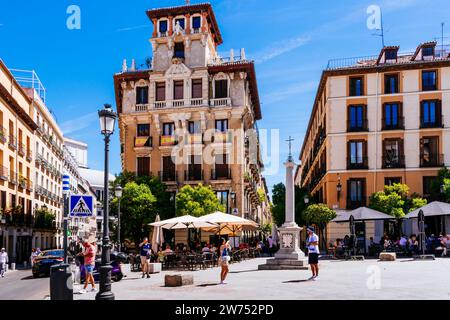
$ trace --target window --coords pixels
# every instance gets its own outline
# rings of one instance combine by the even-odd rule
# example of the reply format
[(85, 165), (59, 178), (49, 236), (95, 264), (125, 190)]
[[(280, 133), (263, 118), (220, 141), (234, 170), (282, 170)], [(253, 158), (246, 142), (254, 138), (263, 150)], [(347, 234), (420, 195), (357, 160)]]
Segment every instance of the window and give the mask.
[(398, 81), (399, 77), (398, 74), (388, 74), (390, 75), (385, 75), (385, 94), (391, 94), (398, 93), (399, 91)]
[(193, 79), (192, 82), (192, 98), (202, 98), (202, 79)]
[(164, 156), (163, 159), (163, 168), (162, 175), (161, 177), (163, 181), (175, 181), (176, 175), (176, 168), (171, 156)]
[(150, 125), (148, 124), (138, 124), (137, 127), (137, 136), (142, 137), (146, 137), (150, 136)]
[(166, 93), (165, 82), (157, 82), (155, 86), (156, 88), (156, 101), (165, 101), (166, 99)]
[(201, 132), (201, 122), (199, 121), (190, 121), (188, 124), (188, 130), (190, 134), (200, 134)]
[(437, 90), (437, 71), (423, 71), (422, 74), (422, 90), (425, 91), (430, 91)]
[(215, 98), (218, 99), (223, 98), (227, 98), (228, 96), (228, 81), (226, 80), (216, 80), (215, 83)]
[(432, 176), (424, 176), (423, 179), (423, 195), (424, 197), (431, 196), (433, 188), (433, 185), (437, 178), (438, 177)]
[(144, 176), (150, 176), (150, 157), (137, 157), (137, 174), (139, 177)]
[(386, 61), (391, 60), (397, 60), (397, 50), (386, 50), (385, 53), (385, 57)]
[(175, 26), (178, 22), (179, 24), (182, 29), (185, 29), (185, 19), (183, 18), (179, 18), (175, 19)]
[(216, 131), (221, 132), (227, 132), (228, 128), (228, 121), (227, 119), (224, 119), (220, 120), (216, 120)]
[(193, 27), (192, 25), (193, 29), (200, 29), (201, 25), (201, 17), (199, 16), (195, 16), (197, 17), (193, 17)]
[(163, 136), (172, 136), (174, 133), (175, 127), (174, 123), (164, 123), (163, 126)]
[(136, 90), (136, 104), (139, 105), (148, 104), (148, 87), (146, 86), (144, 87), (137, 87)]
[(179, 80), (181, 81), (174, 81), (174, 100), (180, 100), (184, 99), (184, 89), (183, 80)]
[(439, 149), (439, 137), (425, 137), (421, 139), (421, 143), (420, 162), (421, 167), (435, 167), (443, 165), (439, 162), (440, 158), (441, 158), (438, 153)]
[(433, 57), (434, 57), (435, 53), (435, 48), (431, 46), (427, 46), (429, 47), (423, 47), (422, 50), (422, 56), (425, 61), (426, 58)]
[(219, 201), (220, 204), (225, 208), (225, 212), (229, 213), (228, 198), (229, 192), (227, 191), (217, 191), (217, 197)]
[(354, 78), (350, 78), (350, 93), (349, 91), (350, 96), (363, 96), (364, 94), (364, 84), (363, 77), (352, 77)]
[(166, 33), (168, 29), (168, 21), (166, 20), (163, 20), (159, 21), (159, 32), (162, 33)]
[(365, 198), (366, 200), (365, 191), (365, 183), (366, 183), (365, 179), (350, 179), (347, 183), (347, 192), (348, 196), (347, 203), (347, 208), (350, 209), (354, 209), (363, 206), (365, 206)]
[(348, 130), (351, 131), (360, 131), (367, 130), (367, 125), (365, 117), (365, 113), (366, 106), (360, 105), (356, 105), (358, 106), (349, 106), (348, 115), (349, 118), (348, 123)]
[(217, 154), (215, 157), (215, 171), (213, 175), (213, 179), (229, 179), (230, 175), (228, 163), (228, 158), (227, 154)]
[(395, 184), (400, 184), (402, 182), (402, 178), (400, 177), (386, 177), (385, 180), (385, 186), (391, 186)]
[(397, 103), (386, 103), (383, 107), (383, 116), (384, 114), (383, 122), (383, 130), (399, 129), (403, 127), (403, 123), (401, 123), (401, 119), (400, 115), (402, 114), (401, 108), (401, 104)]
[(200, 155), (191, 155), (189, 158), (188, 170), (186, 178), (187, 180), (194, 181), (202, 180), (202, 159)]
[(185, 59), (185, 51), (183, 42), (176, 42), (174, 48), (174, 57), (179, 58)]
[(421, 105), (421, 128), (432, 128), (439, 127), (442, 125), (441, 116), (441, 102), (437, 100), (431, 100), (427, 101), (423, 101)]
[(383, 142), (383, 168), (400, 168), (404, 167), (403, 146), (403, 140), (399, 139), (384, 139)]
[(366, 156), (367, 150), (366, 144), (368, 143), (365, 141), (349, 141), (348, 145), (349, 159), (349, 169), (359, 169), (366, 168), (367, 166), (367, 160)]

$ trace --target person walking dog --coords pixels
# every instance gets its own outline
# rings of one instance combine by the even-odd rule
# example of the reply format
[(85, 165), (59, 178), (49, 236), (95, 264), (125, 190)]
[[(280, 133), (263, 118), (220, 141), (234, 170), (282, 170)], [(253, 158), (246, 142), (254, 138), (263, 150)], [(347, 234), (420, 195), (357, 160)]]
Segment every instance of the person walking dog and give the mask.
[(308, 254), (308, 263), (310, 264), (312, 273), (312, 277), (309, 279), (315, 281), (319, 280), (318, 275), (319, 277), (319, 272), (318, 259), (320, 251), (319, 250), (319, 238), (315, 232), (314, 228), (312, 227), (308, 227), (307, 230), (308, 236), (307, 240)]

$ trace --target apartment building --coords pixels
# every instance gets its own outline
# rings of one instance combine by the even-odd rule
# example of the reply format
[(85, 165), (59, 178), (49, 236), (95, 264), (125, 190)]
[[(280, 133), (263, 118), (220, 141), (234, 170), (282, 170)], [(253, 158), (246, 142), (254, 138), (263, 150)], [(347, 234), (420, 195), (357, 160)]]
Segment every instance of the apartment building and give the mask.
[(12, 260), (28, 258), (32, 246), (33, 224), (34, 162), (34, 131), (37, 127), (34, 121), (34, 112), (33, 101), (21, 87), (5, 64), (0, 59), (0, 206), (1, 210), (0, 231), (0, 246), (5, 247), (8, 251)]
[(122, 166), (124, 170), (147, 176), (158, 176), (168, 186), (168, 190), (175, 194), (184, 184), (195, 185), (201, 183), (212, 186), (227, 212), (258, 221), (270, 219), (269, 205), (262, 210), (258, 189), (264, 191), (261, 173), (263, 166), (260, 156), (257, 123), (262, 117), (257, 85), (254, 63), (246, 58), (244, 49), (240, 50), (240, 56), (232, 51), (227, 59), (218, 55), (217, 48), (223, 41), (211, 4), (197, 4), (150, 10), (146, 13), (154, 25), (150, 41), (153, 48), (153, 58), (142, 65), (133, 60), (130, 67), (124, 60), (122, 71), (114, 76), (116, 99), (119, 115)]
[(384, 47), (377, 56), (370, 57), (333, 60), (329, 62), (327, 69), (323, 71), (300, 156), (301, 166), (296, 178), (300, 185), (308, 189), (316, 201), (325, 203), (336, 209), (351, 209), (368, 205), (368, 198), (372, 193), (382, 190), (384, 186), (399, 182), (407, 184), (411, 191), (427, 197), (430, 193), (430, 186), (439, 169), (450, 164), (450, 59), (448, 48), (444, 46), (437, 46), (436, 42), (428, 42), (419, 45), (414, 52), (400, 54), (398, 46)]

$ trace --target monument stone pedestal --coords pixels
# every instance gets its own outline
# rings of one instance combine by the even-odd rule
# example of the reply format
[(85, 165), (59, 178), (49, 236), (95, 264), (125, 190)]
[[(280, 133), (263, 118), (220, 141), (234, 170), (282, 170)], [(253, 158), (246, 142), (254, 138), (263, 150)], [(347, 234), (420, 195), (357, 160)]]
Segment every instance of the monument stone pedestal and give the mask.
[(300, 231), (303, 229), (297, 225), (295, 221), (294, 188), (294, 183), (293, 170), (295, 165), (290, 154), (287, 162), (285, 163), (286, 169), (286, 222), (279, 228), (280, 236), (280, 250), (275, 255), (275, 259), (268, 259), (265, 264), (259, 265), (258, 270), (307, 270), (308, 268), (304, 252), (300, 248)]

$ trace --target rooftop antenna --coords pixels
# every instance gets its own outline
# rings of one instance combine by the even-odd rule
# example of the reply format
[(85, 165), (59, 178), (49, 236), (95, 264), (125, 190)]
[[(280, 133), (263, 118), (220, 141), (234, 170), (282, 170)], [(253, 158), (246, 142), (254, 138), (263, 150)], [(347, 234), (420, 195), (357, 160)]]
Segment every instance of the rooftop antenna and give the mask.
[(444, 55), (444, 29), (445, 23), (443, 22), (441, 22), (441, 40), (442, 58)]
[(380, 32), (381, 32), (380, 34), (376, 33), (372, 35), (381, 37), (382, 41), (382, 45), (383, 49), (385, 46), (385, 39), (384, 35), (385, 35), (384, 31), (384, 27), (383, 16), (382, 11), (380, 11), (380, 17), (381, 27)]

